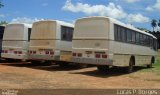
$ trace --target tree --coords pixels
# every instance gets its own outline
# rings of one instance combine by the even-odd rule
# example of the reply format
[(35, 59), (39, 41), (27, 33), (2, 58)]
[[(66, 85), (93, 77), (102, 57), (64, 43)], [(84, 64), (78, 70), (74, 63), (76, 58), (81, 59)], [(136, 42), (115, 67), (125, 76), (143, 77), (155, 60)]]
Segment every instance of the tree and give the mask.
[(0, 8), (4, 6), (0, 0)]
[(153, 27), (153, 32), (156, 26), (157, 28), (157, 20), (153, 19), (151, 22), (151, 26)]
[(143, 31), (147, 31), (148, 33), (149, 30), (145, 28), (137, 27), (136, 28)]
[(159, 19), (158, 25), (160, 28), (160, 21)]
[(5, 21), (0, 21), (0, 25), (4, 25), (9, 24)]

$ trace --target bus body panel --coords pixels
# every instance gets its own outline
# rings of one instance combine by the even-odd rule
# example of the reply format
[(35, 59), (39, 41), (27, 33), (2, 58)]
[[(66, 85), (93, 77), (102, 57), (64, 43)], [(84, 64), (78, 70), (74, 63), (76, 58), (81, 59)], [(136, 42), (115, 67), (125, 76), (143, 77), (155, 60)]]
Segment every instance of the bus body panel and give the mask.
[[(147, 65), (151, 64), (151, 60), (153, 56), (156, 60), (156, 52), (153, 48), (152, 46), (145, 46), (131, 43), (127, 43), (118, 41), (115, 41), (115, 24), (125, 27), (125, 25), (127, 29), (132, 29), (130, 30), (138, 31), (138, 33), (144, 34), (155, 39), (156, 39), (153, 35), (143, 32), (130, 26), (126, 26), (126, 25), (120, 22), (108, 17), (90, 17), (86, 18), (83, 18), (76, 21), (74, 34), (73, 39), (72, 54), (73, 58), (73, 62), (87, 64), (103, 65), (118, 66), (129, 66), (130, 59), (133, 55), (135, 58), (135, 66)], [(101, 30), (104, 31), (102, 34), (97, 35)], [(105, 26), (105, 28), (104, 29), (101, 27)], [(94, 30), (93, 34), (91, 34), (93, 30)], [(98, 32), (96, 33), (94, 33), (94, 32)], [(89, 35), (90, 32), (91, 35)], [(100, 28), (95, 28), (98, 27)], [(95, 47), (98, 46), (100, 47)], [(98, 41), (98, 45), (97, 43)]]
[[(73, 58), (74, 63), (75, 62), (82, 63), (87, 63), (103, 65), (112, 65), (112, 60), (108, 59), (105, 58), (113, 55), (109, 52), (109, 31), (110, 27), (109, 20), (105, 18), (93, 18), (87, 19), (79, 20), (76, 22), (74, 34), (73, 39), (73, 46), (72, 44), (73, 51), (72, 49), (73, 55), (76, 54), (77, 56)], [(99, 57), (100, 55), (101, 57), (102, 58), (97, 58), (95, 57)], [(104, 58), (103, 59), (102, 56), (104, 56)], [(78, 57), (79, 56), (81, 57)]]
[[(153, 54), (154, 56), (156, 52), (152, 52), (154, 51), (149, 47), (142, 46), (129, 44), (125, 43), (121, 44), (123, 43), (119, 42), (111, 41), (110, 44), (110, 49), (108, 50), (111, 50), (113, 54), (113, 65), (116, 66), (129, 66), (129, 62), (132, 55), (135, 56), (135, 66), (139, 66), (150, 64), (152, 56)], [(118, 49), (117, 47), (118, 45)], [(156, 59), (156, 56), (155, 57)]]
[[(52, 21), (38, 21), (40, 22), (36, 22), (33, 24), (33, 28), (32, 31), (30, 44), (29, 48), (30, 52), (30, 56), (29, 59), (32, 60), (52, 60), (56, 58), (54, 56), (55, 54), (55, 56), (60, 54), (59, 53), (59, 52), (60, 51), (56, 50), (56, 39), (58, 39), (60, 38), (56, 36), (57, 26), (58, 26), (56, 22)], [(53, 55), (48, 54), (51, 52), (55, 52), (54, 53), (54, 55)]]
[(65, 61), (69, 61), (72, 59), (70, 58), (72, 54), (71, 49), (72, 51), (72, 46), (71, 42), (63, 41), (61, 39), (61, 27), (63, 26), (74, 27), (71, 25), (65, 24), (58, 21), (38, 21), (40, 22), (35, 22), (33, 25), (33, 30), (31, 35), (30, 50), (30, 60), (46, 61), (48, 60), (52, 61), (54, 60), (58, 61), (62, 60)]
[(25, 24), (8, 24), (5, 29), (2, 45), (2, 49), (3, 51), (2, 56), (3, 58), (16, 59), (24, 60), (24, 61), (28, 59), (28, 50), (29, 40), (28, 42), (29, 38), (28, 40), (29, 36), (29, 28), (31, 28), (31, 25)]

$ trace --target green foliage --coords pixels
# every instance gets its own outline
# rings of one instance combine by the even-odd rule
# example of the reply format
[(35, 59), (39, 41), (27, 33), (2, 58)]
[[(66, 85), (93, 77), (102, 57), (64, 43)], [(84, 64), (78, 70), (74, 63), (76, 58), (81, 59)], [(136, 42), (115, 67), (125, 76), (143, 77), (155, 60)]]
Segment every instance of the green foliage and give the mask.
[(4, 25), (9, 24), (5, 21), (0, 21), (0, 25)]
[(144, 31), (149, 31), (149, 30), (145, 28), (137, 27), (137, 29)]
[(4, 6), (0, 0), (0, 8)]
[(154, 30), (154, 28), (157, 27), (157, 20), (153, 19), (151, 22), (151, 26), (153, 27), (153, 32)]
[(160, 21), (159, 19), (158, 25), (160, 28)]
[(151, 68), (146, 69), (142, 69), (141, 72), (150, 72), (154, 73), (158, 75), (160, 75), (160, 59), (158, 59), (156, 63), (152, 65), (154, 66)]

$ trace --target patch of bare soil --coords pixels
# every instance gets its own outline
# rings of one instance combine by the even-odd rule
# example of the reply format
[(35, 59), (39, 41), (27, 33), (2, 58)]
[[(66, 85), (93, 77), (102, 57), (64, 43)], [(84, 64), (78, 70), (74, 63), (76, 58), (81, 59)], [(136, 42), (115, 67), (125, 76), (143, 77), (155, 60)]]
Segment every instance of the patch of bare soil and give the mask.
[(73, 66), (62, 68), (56, 65), (35, 65), (28, 63), (1, 63), (0, 68), (0, 88), (19, 89), (102, 89), (123, 88), (160, 88), (160, 77), (155, 74), (151, 72), (141, 72), (137, 71), (133, 73), (129, 74), (125, 74), (122, 69), (112, 69), (107, 73), (102, 73), (98, 71), (97, 71), (96, 67), (83, 68), (83, 69)]

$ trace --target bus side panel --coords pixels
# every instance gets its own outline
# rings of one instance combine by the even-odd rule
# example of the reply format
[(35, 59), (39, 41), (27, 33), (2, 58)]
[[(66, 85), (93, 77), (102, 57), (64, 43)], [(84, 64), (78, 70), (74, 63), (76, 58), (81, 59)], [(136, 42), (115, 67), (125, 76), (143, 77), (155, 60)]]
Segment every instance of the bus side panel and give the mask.
[(132, 55), (133, 56), (135, 57), (135, 66), (149, 65), (151, 62), (152, 55), (154, 55), (153, 50), (149, 47), (134, 45), (126, 43), (119, 42), (115, 41), (111, 41), (110, 46), (111, 53), (112, 51), (114, 55), (113, 54), (113, 58), (114, 62), (113, 65), (118, 66), (129, 66), (129, 62)]

